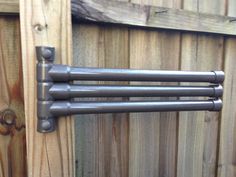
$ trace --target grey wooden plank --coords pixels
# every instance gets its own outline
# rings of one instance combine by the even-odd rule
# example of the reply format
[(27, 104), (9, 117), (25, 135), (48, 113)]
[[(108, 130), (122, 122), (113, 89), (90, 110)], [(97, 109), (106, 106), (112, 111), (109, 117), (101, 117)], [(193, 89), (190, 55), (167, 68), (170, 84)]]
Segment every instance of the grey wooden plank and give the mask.
[[(159, 28), (175, 30), (198, 32), (214, 33), (218, 34), (231, 35), (236, 35), (236, 17), (231, 17), (227, 16), (195, 12), (186, 10), (176, 9), (161, 7), (146, 5), (141, 5), (128, 2), (118, 1), (98, 0), (72, 0), (72, 13), (74, 17), (78, 20), (88, 20), (98, 22), (113, 23), (126, 25), (146, 27), (153, 28)], [(17, 0), (11, 1), (0, 1), (0, 14), (19, 14), (19, 4)]]
[[(179, 112), (178, 141), (178, 158), (177, 177), (215, 177), (216, 164), (217, 158), (217, 137), (218, 135), (219, 113), (215, 112)], [(181, 70), (196, 70), (200, 71), (209, 70), (221, 70), (223, 62), (222, 58), (224, 49), (223, 38), (222, 36), (199, 34), (182, 34)], [(206, 12), (223, 14), (224, 8), (224, 1), (218, 0), (191, 0), (183, 2), (183, 8), (189, 10), (200, 12)], [(185, 86), (187, 83), (184, 83)]]
[(129, 2), (109, 1), (105, 0), (72, 0), (72, 13), (77, 20), (88, 20), (98, 22), (113, 23), (118, 24), (131, 25), (145, 27), (159, 28), (179, 30), (187, 31), (202, 32), (222, 34), (229, 35), (236, 35), (236, 18), (220, 15), (216, 15), (196, 12), (185, 10), (169, 8), (160, 7), (147, 5), (142, 5), (136, 4)]
[[(92, 115), (76, 115), (75, 126), (75, 139), (76, 171), (76, 177), (92, 177), (96, 176), (101, 177), (114, 177), (119, 176), (124, 177), (128, 177), (129, 139), (129, 114), (94, 114)], [(79, 66), (117, 68), (128, 68), (129, 63), (128, 28), (104, 27), (97, 25), (79, 25), (75, 24), (73, 27), (73, 46), (74, 56), (73, 65)], [(108, 98), (109, 101), (116, 100), (125, 100), (128, 98)], [(96, 98), (98, 99), (89, 98), (93, 100), (108, 100), (105, 98)], [(95, 82), (91, 81), (90, 84), (101, 84), (104, 82)], [(127, 83), (121, 82), (115, 84), (123, 84), (127, 85)], [(112, 84), (112, 82), (106, 82), (106, 84)]]
[(0, 0), (0, 15), (4, 15), (17, 14), (19, 13), (19, 1), (17, 0)]
[[(224, 94), (223, 96), (224, 104), (221, 115), (220, 129), (219, 146), (219, 158), (217, 166), (217, 177), (231, 177), (236, 175), (236, 117), (236, 111), (235, 107), (236, 103), (236, 84), (235, 86), (236, 80), (235, 74), (236, 68), (236, 62), (235, 58), (236, 54), (236, 39), (227, 37), (225, 40), (224, 62), (225, 79), (224, 84)], [(228, 0), (226, 6), (226, 13), (229, 15), (236, 15), (236, 0)]]

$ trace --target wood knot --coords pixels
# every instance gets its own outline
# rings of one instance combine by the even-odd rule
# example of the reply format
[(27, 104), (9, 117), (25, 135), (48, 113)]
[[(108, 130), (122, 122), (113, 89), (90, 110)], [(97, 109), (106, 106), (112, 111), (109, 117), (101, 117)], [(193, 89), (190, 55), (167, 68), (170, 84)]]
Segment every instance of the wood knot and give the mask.
[(14, 111), (10, 109), (6, 109), (1, 112), (0, 113), (0, 123), (4, 125), (14, 125), (16, 121), (16, 115)]
[(17, 118), (18, 118), (16, 114), (12, 109), (8, 108), (2, 111), (0, 111), (0, 135), (6, 136), (11, 135), (15, 135), (13, 134), (17, 131), (20, 131), (25, 128), (25, 125), (17, 125)]
[(39, 33), (43, 31), (47, 28), (48, 25), (46, 24), (47, 25), (35, 24), (33, 27), (35, 31)]

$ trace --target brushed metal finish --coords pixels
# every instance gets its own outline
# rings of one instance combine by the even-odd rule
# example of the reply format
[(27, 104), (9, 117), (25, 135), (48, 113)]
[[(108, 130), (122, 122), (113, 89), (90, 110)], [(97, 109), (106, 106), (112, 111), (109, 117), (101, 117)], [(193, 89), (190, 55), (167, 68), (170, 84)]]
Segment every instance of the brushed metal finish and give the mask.
[(219, 98), (218, 100), (209, 100), (201, 101), (191, 100), (185, 101), (181, 100), (175, 101), (129, 101), (123, 102), (125, 101), (117, 102), (91, 102), (82, 102), (58, 101), (54, 101), (50, 108), (50, 113), (55, 116), (60, 116), (76, 114), (84, 114), (107, 113), (117, 113), (140, 112), (152, 112), (175, 111), (200, 111), (198, 110), (219, 111), (222, 107), (222, 102)]
[[(72, 67), (65, 65), (56, 65), (53, 63), (55, 58), (55, 47), (39, 46), (36, 49), (38, 63), (37, 64), (37, 115), (38, 119), (37, 130), (44, 133), (54, 131), (56, 127), (56, 119), (61, 116), (79, 114), (112, 113), (143, 112), (181, 111), (220, 111), (222, 107), (222, 101), (217, 97), (221, 97), (223, 93), (223, 89), (220, 84), (224, 81), (224, 72), (220, 71), (203, 72), (187, 71), (174, 71), (152, 70), (118, 69), (94, 68), (88, 68)], [(165, 82), (205, 82), (217, 84), (209, 86), (176, 86), (132, 85), (86, 85), (70, 84), (73, 80), (96, 81), (132, 81)], [(120, 101), (116, 102), (112, 101), (85, 101), (73, 102), (68, 100), (78, 97), (187, 97), (200, 96), (213, 97), (215, 100), (193, 100), (151, 101)]]
[[(77, 85), (62, 83), (54, 83), (51, 87), (48, 92), (51, 97), (55, 99), (68, 99), (78, 97), (178, 97), (197, 96), (218, 97), (222, 97), (223, 89), (221, 85), (211, 86), (143, 86), (139, 85), (135, 86), (126, 85), (128, 86), (120, 85)], [(48, 98), (50, 96), (43, 96)]]
[(65, 65), (53, 65), (51, 69), (49, 70), (49, 74), (53, 81), (69, 81), (76, 80), (99, 81), (140, 81), (163, 82), (199, 82), (222, 83), (224, 80), (224, 72), (220, 71), (203, 72), (191, 71), (177, 71), (155, 70), (146, 70), (124, 69), (117, 69), (95, 68), (88, 68), (72, 67)]

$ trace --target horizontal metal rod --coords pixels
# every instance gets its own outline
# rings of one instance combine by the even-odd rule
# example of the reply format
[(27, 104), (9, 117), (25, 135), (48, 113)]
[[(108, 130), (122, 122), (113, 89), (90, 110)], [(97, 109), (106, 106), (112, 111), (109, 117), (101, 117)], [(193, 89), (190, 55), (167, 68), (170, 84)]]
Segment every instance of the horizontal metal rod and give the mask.
[(183, 71), (175, 71), (153, 70), (145, 70), (123, 69), (116, 69), (94, 68), (86, 68), (72, 67), (64, 65), (53, 65), (49, 71), (50, 76), (53, 81), (69, 81), (76, 80), (99, 81), (151, 81), (155, 82), (159, 81), (168, 82), (201, 82), (222, 83), (224, 80), (224, 72), (220, 71), (203, 72)]
[(65, 84), (53, 84), (49, 90), (49, 94), (55, 99), (66, 99), (78, 97), (162, 97), (169, 96), (167, 97), (175, 96), (173, 97), (186, 96), (199, 96), (218, 97), (222, 97), (223, 89), (221, 85), (213, 86), (134, 86), (128, 85), (130, 86), (114, 85), (77, 85)]
[(222, 102), (219, 98), (219, 100), (194, 101), (144, 101), (112, 102), (77, 102), (61, 101), (57, 101), (53, 102), (49, 109), (51, 114), (54, 116), (60, 116), (78, 114), (82, 114), (105, 113), (117, 113), (140, 112), (150, 112), (173, 111), (196, 111), (201, 110), (216, 111), (220, 111), (222, 107)]

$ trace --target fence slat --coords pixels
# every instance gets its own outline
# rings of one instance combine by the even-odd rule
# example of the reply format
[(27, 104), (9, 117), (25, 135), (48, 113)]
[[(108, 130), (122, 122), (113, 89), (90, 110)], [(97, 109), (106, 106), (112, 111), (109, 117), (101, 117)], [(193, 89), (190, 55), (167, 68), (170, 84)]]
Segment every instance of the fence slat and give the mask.
[[(224, 105), (221, 116), (221, 121), (219, 147), (219, 159), (217, 169), (218, 177), (230, 177), (235, 176), (236, 172), (236, 167), (235, 165), (236, 159), (236, 111), (235, 107), (236, 103), (236, 85), (235, 87), (236, 80), (235, 76), (236, 66), (236, 62), (235, 58), (236, 54), (236, 38), (227, 38), (226, 36), (225, 41), (224, 71), (225, 71), (224, 94), (223, 98), (224, 100)], [(228, 14), (226, 15), (236, 15), (236, 1), (232, 0), (229, 0), (226, 7)]]
[[(177, 113), (173, 112), (174, 113), (160, 113), (130, 114), (130, 161), (129, 166), (130, 172), (130, 177), (157, 176), (176, 176), (176, 161), (177, 129)], [(130, 68), (149, 69), (169, 69), (178, 70), (179, 66), (180, 38), (180, 34), (177, 32), (163, 32), (151, 30), (134, 30), (132, 29), (130, 33)], [(163, 0), (155, 1), (151, 1), (133, 0), (134, 3), (157, 5), (177, 8), (180, 7), (180, 1), (167, 1)]]
[[(195, 112), (193, 113), (187, 112), (179, 114), (179, 134), (178, 157), (178, 177), (189, 177), (202, 176), (211, 177), (215, 176), (215, 171), (217, 156), (217, 136), (218, 128), (219, 114), (215, 113), (201, 112)], [(203, 70), (222, 69), (223, 42), (223, 38), (219, 36), (200, 34), (182, 34), (182, 49), (181, 70), (196, 70), (201, 71)], [(208, 1), (195, 1), (193, 0), (184, 2), (183, 7), (188, 10), (198, 11), (203, 12), (220, 13), (224, 12), (224, 2), (220, 1), (206, 0)]]
[[(102, 22), (128, 25), (145, 27), (158, 28), (180, 30), (187, 31), (202, 32), (222, 34), (229, 35), (236, 35), (236, 28), (235, 17), (229, 17), (221, 15), (215, 15), (210, 14), (211, 11), (205, 11), (208, 13), (201, 13), (192, 11), (169, 8), (162, 7), (158, 7), (152, 4), (144, 6), (146, 5), (133, 4), (139, 2), (137, 1), (132, 1), (135, 3), (125, 2), (114, 1), (100, 0), (99, 1), (93, 0), (72, 0), (72, 14), (79, 20), (89, 20), (95, 22)], [(205, 3), (199, 3), (203, 5)]]

